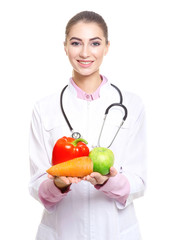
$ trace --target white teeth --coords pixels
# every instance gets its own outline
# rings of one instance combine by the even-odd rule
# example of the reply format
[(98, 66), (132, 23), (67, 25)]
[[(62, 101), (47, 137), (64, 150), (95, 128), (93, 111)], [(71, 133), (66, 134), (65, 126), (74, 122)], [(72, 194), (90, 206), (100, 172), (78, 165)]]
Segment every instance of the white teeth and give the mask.
[(86, 62), (78, 61), (82, 64), (83, 64), (87, 65), (91, 63), (92, 62)]

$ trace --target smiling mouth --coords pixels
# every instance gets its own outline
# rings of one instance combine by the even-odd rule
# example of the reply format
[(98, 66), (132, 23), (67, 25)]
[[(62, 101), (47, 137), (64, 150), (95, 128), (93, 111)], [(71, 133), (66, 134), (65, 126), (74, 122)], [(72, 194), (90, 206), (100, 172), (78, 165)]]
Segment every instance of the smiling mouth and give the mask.
[(80, 65), (84, 66), (88, 66), (92, 64), (94, 62), (92, 61), (87, 61), (81, 60), (77, 60)]

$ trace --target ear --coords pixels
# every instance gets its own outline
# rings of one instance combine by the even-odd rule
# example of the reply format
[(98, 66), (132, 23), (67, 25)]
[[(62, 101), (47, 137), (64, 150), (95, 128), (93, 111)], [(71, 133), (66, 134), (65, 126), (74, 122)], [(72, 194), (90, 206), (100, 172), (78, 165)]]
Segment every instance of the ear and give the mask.
[(106, 56), (109, 50), (110, 42), (108, 40), (108, 44), (107, 42), (104, 54)]
[(65, 41), (63, 44), (64, 44), (64, 49), (67, 56), (67, 49)]

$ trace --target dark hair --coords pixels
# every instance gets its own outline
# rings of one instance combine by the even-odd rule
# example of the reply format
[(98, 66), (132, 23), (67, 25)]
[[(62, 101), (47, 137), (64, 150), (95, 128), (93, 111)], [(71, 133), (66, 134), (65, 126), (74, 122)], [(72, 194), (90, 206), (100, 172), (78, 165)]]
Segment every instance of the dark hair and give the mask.
[(68, 22), (66, 27), (65, 36), (65, 42), (66, 40), (68, 35), (73, 25), (77, 24), (78, 22), (82, 21), (86, 23), (90, 23), (92, 22), (97, 23), (102, 30), (104, 34), (104, 36), (106, 40), (106, 45), (108, 42), (108, 28), (106, 23), (102, 17), (102, 16), (92, 11), (82, 11), (71, 18)]

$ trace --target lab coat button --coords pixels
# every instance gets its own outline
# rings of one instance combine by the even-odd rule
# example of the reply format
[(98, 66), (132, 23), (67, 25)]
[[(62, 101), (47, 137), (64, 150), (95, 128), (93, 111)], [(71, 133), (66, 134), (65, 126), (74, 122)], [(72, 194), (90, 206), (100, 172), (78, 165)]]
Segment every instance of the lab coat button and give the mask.
[(96, 144), (92, 144), (92, 148), (98, 147), (96, 145)]

